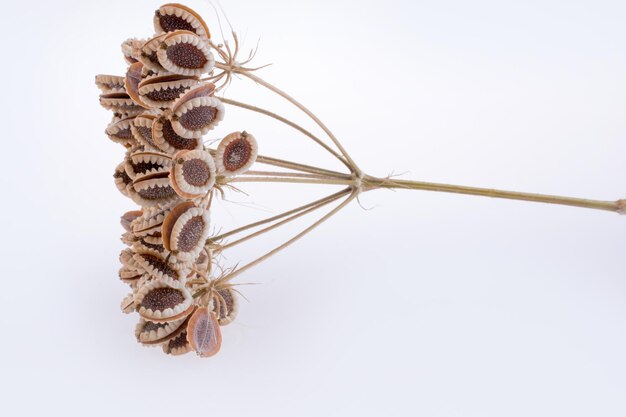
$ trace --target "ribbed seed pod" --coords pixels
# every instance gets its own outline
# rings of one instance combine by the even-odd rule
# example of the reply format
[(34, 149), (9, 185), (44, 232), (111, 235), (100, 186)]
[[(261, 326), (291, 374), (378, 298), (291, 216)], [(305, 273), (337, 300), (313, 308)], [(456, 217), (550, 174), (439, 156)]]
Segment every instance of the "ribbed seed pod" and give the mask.
[(209, 28), (201, 17), (194, 11), (187, 7), (180, 4), (165, 4), (156, 10), (154, 18), (154, 27), (156, 33), (172, 32), (179, 30), (184, 30), (192, 32), (202, 38), (206, 39), (210, 38)]
[(180, 151), (173, 156), (170, 171), (170, 181), (172, 186), (178, 195), (184, 198), (189, 199), (200, 197), (207, 194), (211, 189), (215, 183), (215, 176), (216, 170), (213, 158), (209, 153), (203, 150), (195, 150), (191, 151)]
[(153, 141), (158, 147), (162, 151), (172, 155), (181, 150), (186, 150), (203, 149), (203, 143), (200, 138), (186, 138), (179, 135), (175, 132), (172, 126), (172, 122), (168, 118), (169, 114), (165, 113), (164, 114), (156, 118), (153, 123), (152, 137)]
[(141, 97), (141, 100), (151, 107), (160, 108), (167, 108), (177, 99), (192, 87), (198, 84), (198, 78), (193, 76), (187, 76), (173, 74), (169, 75), (158, 75), (146, 78), (138, 85), (138, 92)]
[(163, 282), (158, 281), (151, 281), (142, 286), (137, 292), (135, 300), (139, 313), (144, 319), (155, 322), (167, 322), (176, 320), (185, 317), (191, 313), (194, 308), (191, 293), (185, 288), (175, 288), (170, 286)]
[(148, 71), (149, 69), (155, 73), (163, 72), (165, 70), (159, 62), (158, 55), (158, 51), (164, 38), (168, 35), (166, 34), (160, 34), (148, 40), (147, 40), (141, 48), (141, 53), (138, 58), (140, 62), (144, 63), (144, 70)]
[(96, 75), (95, 82), (98, 88), (105, 94), (116, 92), (125, 92), (124, 81), (124, 77), (113, 75), (102, 75)]
[(195, 310), (187, 325), (187, 339), (192, 349), (201, 357), (209, 357), (215, 355), (219, 350), (221, 346), (221, 333), (220, 328), (214, 313), (209, 311), (207, 307), (202, 307)]
[(218, 146), (215, 157), (215, 161), (218, 174), (228, 177), (236, 176), (248, 170), (256, 160), (258, 153), (258, 146), (254, 136), (245, 132), (235, 132), (228, 135), (222, 140)]
[(135, 334), (138, 342), (144, 345), (151, 346), (161, 344), (177, 336), (186, 330), (187, 318), (183, 318), (174, 321), (162, 323), (158, 323), (141, 319), (137, 325), (135, 330)]
[(207, 42), (194, 33), (186, 30), (179, 30), (166, 34), (162, 39), (162, 44), (157, 52), (157, 56), (159, 64), (168, 71), (177, 74), (191, 76), (198, 76), (209, 72), (213, 69), (215, 62), (214, 57)]
[(114, 118), (112, 122), (108, 125), (105, 131), (107, 135), (113, 142), (118, 143), (128, 148), (132, 147), (138, 143), (135, 139), (132, 133), (131, 129), (131, 125), (134, 119), (134, 116), (123, 118)]
[(214, 97), (198, 97), (181, 104), (172, 115), (172, 126), (175, 132), (179, 135), (186, 138), (198, 138), (212, 130), (223, 119), (225, 110), (221, 101)]
[(140, 62), (135, 63), (130, 65), (127, 71), (124, 84), (126, 91), (133, 101), (140, 106), (144, 108), (150, 108), (151, 106), (145, 103), (140, 96), (138, 91), (139, 85), (143, 79), (143, 69), (144, 65)]
[(236, 295), (232, 288), (223, 288), (216, 291), (216, 293), (213, 298), (213, 304), (214, 308), (213, 310), (216, 315), (219, 325), (224, 326), (230, 324), (236, 318), (238, 311), (238, 303)]
[(186, 202), (175, 205), (163, 222), (162, 231), (162, 235), (164, 247), (175, 255), (177, 260), (184, 262), (195, 262), (205, 244), (210, 232), (210, 220), (209, 211), (201, 207), (197, 207), (193, 202)]

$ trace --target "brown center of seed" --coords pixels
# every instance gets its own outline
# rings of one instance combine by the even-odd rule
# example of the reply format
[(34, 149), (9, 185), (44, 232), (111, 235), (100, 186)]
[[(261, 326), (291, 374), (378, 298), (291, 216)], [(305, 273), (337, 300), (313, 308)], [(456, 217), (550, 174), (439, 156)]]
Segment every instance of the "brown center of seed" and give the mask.
[(234, 301), (231, 293), (228, 289), (218, 290), (219, 295), (222, 297), (223, 301), (220, 305), (220, 318), (227, 317), (233, 309)]
[(163, 311), (169, 308), (173, 308), (180, 304), (184, 301), (184, 297), (180, 290), (169, 287), (163, 287), (159, 288), (156, 288), (149, 291), (142, 300), (141, 305), (147, 309), (150, 309), (154, 311)]
[(188, 252), (193, 250), (198, 243), (202, 235), (205, 226), (203, 218), (200, 216), (193, 216), (190, 220), (186, 222), (181, 231), (178, 237), (177, 242), (177, 247), (179, 251), (184, 252)]
[(123, 183), (126, 185), (127, 185), (131, 182), (132, 182), (131, 178), (129, 177), (125, 171), (126, 170), (119, 170), (114, 173), (113, 177), (117, 179), (118, 178), (122, 179)]
[(163, 138), (172, 146), (177, 149), (186, 149), (191, 150), (195, 149), (198, 143), (196, 139), (190, 139), (184, 138), (178, 135), (174, 130), (169, 120), (166, 120), (163, 124)]
[(154, 268), (166, 275), (175, 279), (178, 279), (178, 272), (170, 267), (165, 261), (155, 256), (147, 254), (143, 254), (142, 257)]
[(154, 90), (146, 94), (147, 98), (153, 101), (160, 102), (172, 101), (179, 97), (183, 92), (187, 90), (187, 87), (181, 86), (180, 87), (170, 88), (166, 88), (158, 90)]
[(149, 332), (153, 330), (157, 330), (166, 326), (168, 324), (166, 323), (156, 323), (148, 321), (146, 321), (142, 331), (145, 332)]
[(245, 138), (241, 138), (233, 141), (228, 144), (225, 149), (223, 159), (223, 164), (227, 171), (235, 171), (243, 166), (247, 163), (251, 156), (252, 151), (250, 143)]
[(117, 132), (114, 136), (121, 139), (132, 139), (133, 137), (132, 133), (129, 127), (128, 129), (123, 129)]
[(214, 122), (217, 112), (217, 108), (208, 106), (200, 106), (189, 110), (179, 118), (180, 124), (187, 129), (192, 130), (199, 130), (209, 125)]
[(179, 44), (172, 45), (167, 48), (167, 58), (178, 67), (190, 69), (201, 69), (208, 61), (203, 52), (195, 46), (187, 43), (177, 43)]
[(142, 198), (149, 200), (156, 200), (173, 196), (175, 192), (169, 185), (164, 187), (156, 186), (144, 189), (137, 192)]
[(156, 14), (159, 18), (160, 25), (165, 32), (170, 32), (178, 30), (186, 30), (191, 31), (195, 33), (195, 29), (189, 22), (182, 18), (174, 15), (161, 15), (157, 9)]
[(209, 169), (207, 165), (203, 160), (195, 158), (184, 162), (182, 165), (182, 173), (185, 181), (191, 185), (196, 186), (202, 186), (207, 183), (210, 177), (210, 173)]
[(187, 333), (188, 332), (184, 331), (182, 333), (168, 342), (168, 346), (170, 350), (172, 349), (181, 348), (187, 345), (188, 341), (187, 340)]

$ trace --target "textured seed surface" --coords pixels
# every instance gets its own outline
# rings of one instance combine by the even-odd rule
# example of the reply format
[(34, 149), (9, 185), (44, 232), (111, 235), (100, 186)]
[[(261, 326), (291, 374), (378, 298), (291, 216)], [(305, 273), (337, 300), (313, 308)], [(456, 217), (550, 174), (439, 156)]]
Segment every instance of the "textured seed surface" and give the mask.
[(132, 163), (133, 171), (136, 173), (144, 173), (149, 171), (150, 170), (155, 169), (162, 168), (162, 165), (152, 162), (140, 162), (138, 163)]
[(161, 15), (158, 10), (155, 14), (159, 17), (159, 21), (161, 26), (165, 32), (170, 32), (178, 30), (186, 30), (191, 31), (195, 33), (195, 30), (193, 26), (183, 18), (173, 15)]
[(211, 124), (214, 120), (217, 113), (217, 108), (212, 107), (208, 106), (199, 106), (201, 107), (196, 107), (188, 111), (179, 118), (179, 123), (184, 127), (189, 130), (199, 130)]
[(132, 181), (131, 179), (124, 170), (119, 170), (121, 171), (116, 171), (113, 175), (113, 177), (117, 179), (118, 178), (122, 179), (123, 183), (127, 185)]
[(166, 141), (172, 146), (177, 149), (185, 149), (192, 150), (196, 148), (197, 143), (197, 139), (187, 139), (180, 136), (175, 132), (169, 120), (166, 120), (163, 124), (163, 136)]
[(210, 177), (210, 172), (206, 162), (200, 159), (190, 159), (192, 160), (185, 161), (182, 166), (182, 173), (184, 178), (186, 182), (194, 186), (201, 186), (207, 183)]
[(223, 302), (220, 303), (219, 316), (221, 318), (227, 317), (233, 309), (234, 301), (230, 290), (226, 289), (218, 290), (219, 295), (223, 298)]
[(151, 249), (155, 250), (159, 252), (163, 252), (164, 250), (164, 249), (163, 245), (158, 244), (154, 244), (146, 242), (144, 239), (140, 239), (141, 243), (145, 246)]
[(166, 323), (156, 323), (148, 321), (147, 321), (144, 326), (142, 331), (145, 332), (149, 332), (153, 330), (157, 330), (166, 326), (168, 324)]
[(229, 143), (226, 147), (223, 158), (223, 164), (226, 169), (230, 171), (234, 171), (244, 166), (248, 161), (251, 155), (252, 150), (249, 142), (246, 139), (242, 138), (241, 139), (237, 139)]
[(142, 190), (137, 192), (141, 197), (147, 200), (156, 200), (173, 196), (176, 192), (170, 186), (162, 187), (157, 186)]
[(119, 131), (112, 136), (114, 136), (121, 139), (132, 139), (133, 137), (130, 128), (126, 128), (128, 129), (123, 129)]
[(187, 87), (180, 86), (175, 88), (167, 88), (159, 90), (155, 90), (148, 93), (145, 96), (151, 100), (159, 102), (164, 101), (169, 101), (174, 100), (180, 96), (187, 88)]
[(178, 279), (178, 275), (177, 271), (173, 269), (163, 260), (155, 256), (147, 254), (141, 256), (153, 267), (164, 274), (173, 278)]
[(146, 294), (141, 303), (141, 305), (147, 309), (150, 309), (154, 311), (163, 311), (168, 308), (173, 308), (180, 304), (184, 301), (184, 297), (180, 291), (176, 289), (168, 287), (154, 288)]
[(178, 348), (182, 348), (188, 344), (187, 337), (187, 332), (183, 331), (180, 335), (172, 339), (168, 342), (168, 346), (170, 350)]
[(193, 250), (201, 237), (204, 227), (204, 219), (200, 216), (193, 216), (190, 220), (186, 222), (181, 231), (177, 242), (178, 250), (183, 252), (187, 252)]
[(167, 58), (176, 65), (182, 68), (197, 69), (201, 68), (207, 63), (207, 59), (202, 51), (195, 46), (187, 43), (178, 43), (167, 48)]

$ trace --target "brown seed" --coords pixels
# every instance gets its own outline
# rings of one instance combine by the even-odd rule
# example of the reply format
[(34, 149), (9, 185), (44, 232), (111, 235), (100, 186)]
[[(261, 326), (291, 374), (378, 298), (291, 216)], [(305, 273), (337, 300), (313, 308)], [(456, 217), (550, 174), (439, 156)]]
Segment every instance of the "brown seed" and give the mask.
[(170, 181), (173, 188), (181, 197), (190, 199), (199, 197), (208, 193), (215, 183), (215, 166), (213, 158), (209, 153), (203, 150), (195, 150), (191, 151), (180, 151), (172, 157), (173, 163), (170, 170)]
[(216, 167), (219, 174), (229, 177), (238, 175), (248, 170), (255, 161), (258, 153), (258, 146), (254, 136), (245, 132), (235, 132), (228, 135), (222, 140), (218, 146), (215, 157)]
[(213, 69), (215, 62), (213, 55), (207, 42), (191, 31), (179, 30), (165, 35), (161, 48), (157, 50), (157, 57), (161, 66), (172, 73), (190, 76), (198, 76), (204, 73), (208, 73)]
[(170, 32), (181, 30), (191, 31), (202, 38), (209, 39), (210, 35), (208, 27), (200, 15), (191, 9), (180, 4), (165, 4), (156, 10), (154, 20), (154, 28), (157, 33)]
[(219, 325), (214, 314), (205, 307), (201, 307), (195, 311), (189, 320), (187, 327), (187, 338), (192, 348), (200, 357), (209, 357), (215, 355), (219, 350), (221, 346), (221, 333)]
[(179, 106), (172, 116), (172, 126), (175, 132), (182, 137), (189, 138), (200, 137), (214, 128), (223, 119), (225, 110), (221, 101), (214, 97), (207, 97), (206, 96), (192, 99)]

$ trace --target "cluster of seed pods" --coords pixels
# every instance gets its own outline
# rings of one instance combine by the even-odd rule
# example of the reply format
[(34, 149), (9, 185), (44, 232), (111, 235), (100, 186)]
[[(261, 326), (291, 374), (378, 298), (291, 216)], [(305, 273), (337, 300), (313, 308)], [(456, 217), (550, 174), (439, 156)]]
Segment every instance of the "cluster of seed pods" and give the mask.
[(155, 36), (147, 40), (129, 39), (121, 45), (128, 68), (125, 76), (96, 75), (96, 85), (101, 89), (100, 102), (105, 109), (113, 111), (113, 119), (106, 129), (106, 136), (126, 149), (124, 160), (115, 169), (114, 180), (120, 192), (138, 205), (140, 209), (125, 213), (120, 220), (125, 230), (122, 240), (127, 247), (120, 254), (121, 267), (118, 277), (132, 289), (121, 304), (124, 313), (137, 312), (140, 317), (135, 333), (139, 343), (151, 346), (161, 346), (165, 354), (178, 355), (193, 351), (204, 357), (216, 354), (222, 344), (220, 327), (233, 321), (237, 313), (237, 295), (227, 279), (213, 276), (214, 255), (206, 244), (211, 228), (209, 212), (213, 194), (229, 178), (247, 171), (256, 160), (257, 145), (253, 136), (245, 132), (234, 132), (224, 137), (215, 151), (204, 147), (203, 136), (219, 124), (224, 115), (224, 105), (214, 96), (215, 85), (201, 80), (201, 75), (212, 73), (215, 62), (210, 46), (210, 33), (206, 24), (196, 12), (180, 4), (166, 4), (156, 10), (154, 18)]

